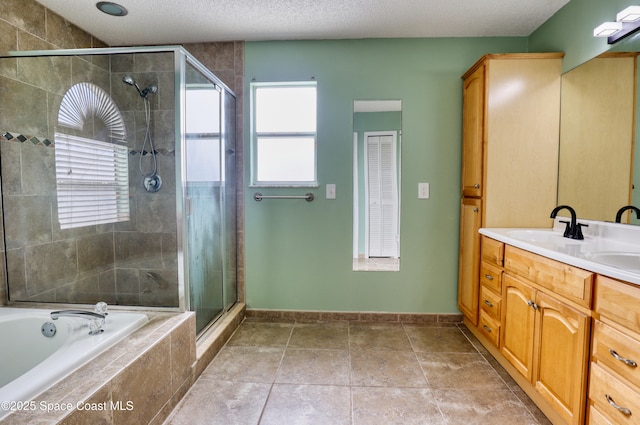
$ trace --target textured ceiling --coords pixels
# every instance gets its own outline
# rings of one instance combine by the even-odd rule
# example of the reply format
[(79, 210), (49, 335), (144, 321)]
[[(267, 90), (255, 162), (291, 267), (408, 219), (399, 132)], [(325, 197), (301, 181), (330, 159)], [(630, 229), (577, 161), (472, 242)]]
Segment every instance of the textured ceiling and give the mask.
[(123, 17), (114, 17), (103, 14), (95, 6), (96, 0), (36, 0), (40, 3), (110, 45), (173, 44), (200, 42), (242, 40), (250, 41), (265, 40), (424, 37), (459, 37), (528, 36), (570, 0), (306, 0), (114, 0), (128, 9), (129, 13)]

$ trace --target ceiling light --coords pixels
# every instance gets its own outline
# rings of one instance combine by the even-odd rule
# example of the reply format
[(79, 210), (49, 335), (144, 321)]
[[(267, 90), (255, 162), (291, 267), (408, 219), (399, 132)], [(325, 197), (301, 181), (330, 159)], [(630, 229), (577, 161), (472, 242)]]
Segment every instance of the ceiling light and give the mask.
[(606, 22), (594, 29), (593, 33), (594, 37), (608, 37), (614, 34), (622, 29), (622, 22)]
[(640, 6), (630, 6), (625, 9), (617, 14), (616, 20), (619, 22), (634, 22), (640, 20)]
[(113, 16), (124, 16), (128, 14), (128, 10), (124, 7), (118, 4), (112, 2), (103, 1), (96, 3), (96, 7), (101, 11), (106, 14)]

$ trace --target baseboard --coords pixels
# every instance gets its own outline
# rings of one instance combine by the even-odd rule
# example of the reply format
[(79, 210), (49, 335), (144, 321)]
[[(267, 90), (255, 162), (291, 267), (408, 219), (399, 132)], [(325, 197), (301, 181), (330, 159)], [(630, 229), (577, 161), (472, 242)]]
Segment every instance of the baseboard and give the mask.
[(335, 321), (385, 322), (436, 324), (455, 324), (462, 323), (463, 316), (459, 314), (423, 313), (399, 313), (377, 312), (347, 312), (325, 311), (306, 311), (284, 310), (254, 309), (246, 308), (246, 320), (281, 321), (298, 321), (302, 322)]

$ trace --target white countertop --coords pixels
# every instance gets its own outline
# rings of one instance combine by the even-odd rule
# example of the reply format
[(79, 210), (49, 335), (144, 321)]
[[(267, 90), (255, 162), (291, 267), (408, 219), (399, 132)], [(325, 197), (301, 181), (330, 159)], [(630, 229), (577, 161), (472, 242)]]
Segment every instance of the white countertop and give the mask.
[[(483, 235), (527, 251), (577, 267), (603, 275), (635, 284), (640, 286), (640, 270), (616, 267), (589, 259), (589, 255), (595, 253), (640, 253), (640, 226), (626, 225), (585, 220), (578, 220), (578, 222), (587, 224), (590, 226), (583, 228), (585, 240), (575, 240), (562, 237), (564, 226), (559, 220), (567, 220), (567, 217), (558, 217), (555, 222), (553, 228), (540, 229), (506, 228), (481, 228), (479, 232)], [(553, 232), (552, 236), (548, 238), (543, 237), (539, 238), (533, 237), (529, 240), (513, 237), (519, 233), (534, 235), (538, 234), (545, 236), (544, 232)]]

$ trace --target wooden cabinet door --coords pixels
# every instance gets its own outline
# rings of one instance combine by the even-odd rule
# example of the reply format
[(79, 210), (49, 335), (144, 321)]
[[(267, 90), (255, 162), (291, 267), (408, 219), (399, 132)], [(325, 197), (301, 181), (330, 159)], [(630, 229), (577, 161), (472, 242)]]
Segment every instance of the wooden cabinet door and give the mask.
[(536, 321), (534, 347), (534, 358), (533, 383), (536, 389), (555, 409), (565, 420), (569, 424), (582, 424), (586, 399), (586, 382), (588, 363), (588, 340), (590, 324), (589, 317), (544, 293), (538, 292), (535, 300)]
[(478, 197), (482, 196), (483, 182), (483, 153), (485, 98), (485, 65), (481, 64), (464, 82), (463, 91), (463, 123), (462, 136), (463, 140), (462, 147), (462, 190), (463, 196), (469, 196)]
[(478, 317), (479, 277), (480, 249), (480, 235), (478, 231), (481, 225), (481, 200), (472, 198), (465, 198), (462, 200), (461, 213), (460, 246), (459, 267), (458, 298), (458, 306), (460, 310), (474, 326), (477, 325)]
[(500, 351), (522, 375), (530, 381), (533, 373), (533, 351), (535, 316), (533, 305), (535, 297), (535, 290), (524, 282), (505, 273), (503, 277), (502, 324)]

